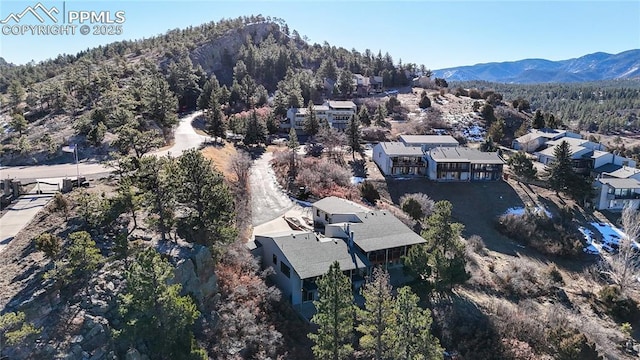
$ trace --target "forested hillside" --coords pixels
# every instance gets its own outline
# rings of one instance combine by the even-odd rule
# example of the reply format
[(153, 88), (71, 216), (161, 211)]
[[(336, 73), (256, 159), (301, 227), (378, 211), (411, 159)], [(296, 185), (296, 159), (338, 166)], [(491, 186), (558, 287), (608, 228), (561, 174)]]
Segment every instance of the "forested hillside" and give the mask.
[[(0, 73), (1, 111), (0, 123), (6, 129), (0, 136), (0, 159), (6, 164), (42, 162), (60, 155), (60, 146), (69, 142), (80, 143), (86, 153), (106, 153), (112, 149), (120, 150), (117, 139), (127, 137), (120, 131), (133, 129), (146, 136), (166, 141), (172, 136), (169, 130), (176, 122), (176, 112), (211, 107), (211, 92), (228, 119), (230, 129), (241, 134), (245, 131), (244, 120), (230, 115), (264, 106), (272, 99), (262, 121), (282, 117), (290, 106), (301, 107), (310, 101), (320, 102), (325, 96), (344, 97), (351, 95), (352, 73), (383, 76), (385, 86), (408, 85), (408, 76), (419, 68), (414, 64), (397, 65), (389, 54), (375, 53), (368, 49), (362, 52), (340, 48), (326, 44), (309, 44), (295, 31), (290, 31), (284, 20), (251, 16), (170, 31), (163, 35), (143, 40), (123, 41), (87, 50), (74, 55), (62, 55), (42, 63), (17, 66), (4, 66)], [(333, 94), (323, 94), (325, 77), (337, 83)]]
[(640, 129), (640, 80), (617, 80), (585, 83), (559, 84), (534, 84), (528, 85), (495, 83), (480, 81), (452, 83), (452, 87), (459, 86), (467, 88), (491, 89), (503, 94), (506, 101), (511, 101), (521, 98), (529, 101), (532, 109), (553, 113), (557, 119), (566, 125), (576, 129), (605, 134), (625, 132), (637, 133)]

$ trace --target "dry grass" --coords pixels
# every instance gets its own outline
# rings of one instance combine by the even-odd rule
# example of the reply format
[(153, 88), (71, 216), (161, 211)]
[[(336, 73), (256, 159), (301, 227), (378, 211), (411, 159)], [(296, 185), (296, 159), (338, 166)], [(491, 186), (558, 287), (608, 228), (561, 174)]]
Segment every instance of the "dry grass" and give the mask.
[(236, 177), (234, 173), (228, 170), (228, 165), (232, 156), (237, 153), (237, 150), (232, 143), (228, 142), (224, 142), (224, 146), (208, 146), (201, 150), (202, 153), (205, 158), (212, 160), (217, 170), (223, 173), (223, 174), (228, 181), (235, 181)]

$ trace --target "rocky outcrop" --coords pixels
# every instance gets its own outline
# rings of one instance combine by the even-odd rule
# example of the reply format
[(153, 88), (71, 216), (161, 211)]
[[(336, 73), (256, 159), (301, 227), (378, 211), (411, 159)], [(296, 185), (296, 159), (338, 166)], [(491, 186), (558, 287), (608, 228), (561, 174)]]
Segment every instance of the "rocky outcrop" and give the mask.
[(195, 245), (189, 257), (181, 260), (177, 263), (175, 271), (175, 282), (182, 284), (182, 290), (183, 294), (188, 294), (194, 297), (198, 303), (199, 307), (204, 310), (210, 310), (215, 303), (218, 289), (217, 284), (217, 278), (215, 274), (215, 264), (210, 251), (207, 247)]
[(194, 65), (199, 64), (209, 74), (215, 72), (221, 82), (230, 82), (232, 73), (222, 72), (224, 66), (225, 56), (230, 57), (232, 68), (235, 64), (234, 54), (237, 54), (240, 48), (245, 41), (247, 36), (251, 37), (254, 43), (258, 43), (267, 38), (268, 34), (274, 31), (279, 31), (278, 24), (267, 22), (261, 22), (259, 23), (249, 24), (239, 29), (230, 30), (225, 34), (214, 39), (196, 48), (191, 52), (190, 57)]

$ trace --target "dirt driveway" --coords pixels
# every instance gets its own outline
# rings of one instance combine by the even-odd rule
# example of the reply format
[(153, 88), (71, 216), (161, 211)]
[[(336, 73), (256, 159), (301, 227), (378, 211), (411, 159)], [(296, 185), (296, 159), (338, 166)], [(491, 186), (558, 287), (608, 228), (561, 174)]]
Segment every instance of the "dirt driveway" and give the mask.
[(510, 255), (514, 255), (522, 247), (499, 233), (494, 226), (496, 217), (504, 213), (508, 209), (514, 207), (524, 207), (523, 203), (518, 195), (508, 183), (502, 181), (494, 182), (480, 182), (446, 183), (432, 182), (422, 178), (416, 178), (407, 180), (399, 180), (393, 179), (387, 180), (388, 188), (392, 201), (398, 205), (400, 196), (409, 193), (425, 193), (435, 201), (446, 200), (452, 202), (454, 220), (465, 225), (463, 236), (466, 238), (474, 234), (482, 237), (488, 249)]

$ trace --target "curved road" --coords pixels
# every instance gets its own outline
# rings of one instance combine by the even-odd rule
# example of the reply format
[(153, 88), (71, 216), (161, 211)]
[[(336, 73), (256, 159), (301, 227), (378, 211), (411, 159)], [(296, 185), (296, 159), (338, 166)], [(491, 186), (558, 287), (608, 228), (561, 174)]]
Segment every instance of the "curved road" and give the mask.
[[(77, 173), (76, 164), (73, 163), (69, 164), (44, 165), (28, 166), (14, 166), (4, 167), (0, 169), (0, 179), (10, 178), (19, 179), (55, 178), (62, 177), (75, 177)], [(186, 150), (198, 147), (209, 138), (208, 137), (197, 134), (191, 124), (194, 119), (202, 113), (201, 110), (190, 114), (180, 119), (179, 124), (175, 131), (175, 141), (173, 146), (169, 148), (151, 153), (157, 156), (171, 155), (172, 156), (179, 156)], [(79, 163), (79, 171), (82, 176), (99, 174), (111, 172), (113, 169), (94, 161), (88, 161)]]

